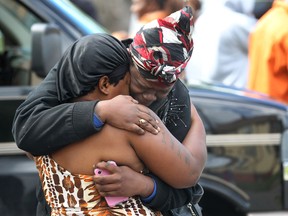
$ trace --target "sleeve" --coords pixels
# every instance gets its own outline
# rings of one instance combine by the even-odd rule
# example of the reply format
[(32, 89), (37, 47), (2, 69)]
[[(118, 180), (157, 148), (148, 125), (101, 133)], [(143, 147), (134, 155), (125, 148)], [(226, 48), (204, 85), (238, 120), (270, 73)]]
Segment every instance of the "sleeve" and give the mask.
[(154, 180), (157, 185), (157, 190), (156, 195), (149, 203), (145, 203), (145, 205), (152, 208), (152, 209), (156, 209), (162, 212), (166, 212), (172, 209), (181, 207), (182, 206), (189, 203), (191, 201), (192, 197), (192, 188), (182, 189), (177, 189), (173, 188), (164, 182), (154, 175), (150, 173), (150, 175)]
[[(176, 82), (175, 86), (172, 90), (169, 101), (168, 105), (169, 106), (165, 108), (166, 112), (164, 118), (166, 126), (175, 137), (181, 142), (183, 141), (190, 128), (191, 124), (191, 108), (189, 92), (185, 85), (184, 85), (180, 80)], [(157, 177), (152, 174), (150, 176), (154, 179), (157, 186), (157, 190), (155, 195), (153, 199), (149, 203), (145, 203), (145, 205), (163, 212), (168, 211), (172, 209), (180, 207), (188, 203), (192, 198), (192, 188), (182, 189), (175, 189), (168, 185)], [(177, 103), (173, 102), (177, 101)]]
[(167, 128), (173, 135), (175, 137), (181, 142), (184, 140), (190, 128), (192, 123), (191, 120), (191, 108), (190, 97), (189, 92), (186, 86), (185, 86), (179, 79), (177, 83), (176, 83), (174, 88), (169, 96), (169, 101), (168, 106), (166, 109), (165, 125)]
[(17, 108), (14, 118), (12, 132), (17, 145), (21, 149), (35, 155), (42, 155), (49, 154), (58, 149), (68, 144), (82, 139), (97, 132), (97, 128), (94, 126), (93, 121), (94, 108), (97, 101), (92, 101), (73, 103), (60, 103), (58, 100), (56, 88), (56, 70), (51, 70), (49, 74), (37, 88), (31, 92), (23, 103)]

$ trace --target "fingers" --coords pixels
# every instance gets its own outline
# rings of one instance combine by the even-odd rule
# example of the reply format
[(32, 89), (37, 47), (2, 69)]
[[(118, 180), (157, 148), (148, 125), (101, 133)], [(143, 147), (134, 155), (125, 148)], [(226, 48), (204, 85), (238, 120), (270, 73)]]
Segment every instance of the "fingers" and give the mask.
[(160, 129), (156, 120), (148, 120), (148, 121), (143, 118), (140, 118), (137, 123), (133, 124), (130, 129), (131, 131), (140, 135), (142, 135), (146, 132), (145, 131), (153, 134), (156, 135), (160, 132)]
[(132, 98), (131, 101), (136, 104), (138, 104), (140, 103), (136, 100)]
[(160, 128), (158, 126), (156, 130), (155, 127), (150, 124), (151, 123), (145, 120), (145, 123), (140, 123), (139, 121), (136, 123), (132, 125), (131, 126), (128, 130), (138, 134), (141, 135), (145, 134), (145, 132), (148, 132), (153, 134), (156, 135), (160, 132)]
[(145, 113), (141, 113), (141, 116), (138, 121), (138, 126), (142, 128), (144, 130), (151, 133), (156, 135), (157, 134), (160, 132), (160, 129), (158, 120), (157, 120), (149, 114)]
[(95, 167), (95, 168), (102, 169), (106, 170), (111, 174), (115, 173), (117, 170), (117, 166), (115, 162), (111, 161), (102, 161), (98, 163), (97, 163)]
[(143, 129), (138, 125), (140, 123), (137, 123), (130, 125), (130, 127), (126, 129), (134, 133), (141, 135), (145, 134), (145, 130)]
[(99, 185), (101, 184), (96, 184), (96, 187), (98, 191), (101, 196), (119, 196), (119, 186), (116, 184), (107, 184)]
[(139, 119), (139, 124), (142, 125), (148, 124), (146, 120), (142, 118)]
[(127, 102), (131, 101), (132, 103), (139, 104), (139, 102), (135, 99), (132, 97), (128, 95), (117, 95), (119, 96), (115, 96), (119, 98), (125, 98), (123, 99), (128, 101)]
[(98, 191), (101, 196), (114, 196), (118, 194), (119, 194), (119, 190), (121, 190), (121, 179), (119, 175), (115, 174), (117, 172), (118, 168), (118, 167), (108, 161), (109, 162), (100, 162), (95, 166), (99, 169), (104, 169), (110, 172), (110, 175), (100, 176), (94, 175), (93, 178), (96, 187)]

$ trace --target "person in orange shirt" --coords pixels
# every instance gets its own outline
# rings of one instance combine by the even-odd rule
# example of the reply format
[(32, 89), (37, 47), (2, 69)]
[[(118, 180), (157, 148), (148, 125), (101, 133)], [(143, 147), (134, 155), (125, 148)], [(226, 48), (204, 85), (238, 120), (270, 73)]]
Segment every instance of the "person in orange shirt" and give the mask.
[(288, 103), (288, 25), (287, 27), (288, 19), (288, 0), (275, 0), (273, 3), (272, 8), (265, 13), (258, 21), (254, 30), (251, 34), (249, 41), (249, 71), (248, 88), (259, 92), (264, 93), (281, 102)]
[(182, 0), (184, 1), (176, 0), (178, 1), (172, 0), (132, 0), (130, 9), (131, 15), (130, 21), (129, 28), (128, 32), (122, 30), (113, 32), (112, 35), (117, 38), (121, 40), (134, 37), (137, 31), (144, 25), (154, 20), (163, 18), (181, 9), (186, 5), (192, 7), (193, 18), (194, 23), (199, 14), (201, 7), (201, 0)]
[[(178, 5), (172, 4), (171, 5), (172, 0), (166, 1), (168, 0), (132, 0), (130, 10), (132, 14), (130, 22), (129, 31), (128, 36), (133, 37), (140, 28), (144, 25), (154, 20), (159, 18), (163, 18), (176, 11), (182, 8), (183, 6), (183, 2), (179, 1)], [(176, 7), (177, 6), (177, 8), (173, 8)]]
[(111, 34), (118, 39), (123, 40), (129, 38), (133, 38), (137, 31), (144, 25), (154, 20), (159, 18), (163, 18), (178, 10), (180, 10), (184, 5), (185, 4), (181, 1), (169, 0), (132, 0), (130, 8), (131, 16), (129, 23), (129, 27), (128, 32), (124, 31), (116, 31)]

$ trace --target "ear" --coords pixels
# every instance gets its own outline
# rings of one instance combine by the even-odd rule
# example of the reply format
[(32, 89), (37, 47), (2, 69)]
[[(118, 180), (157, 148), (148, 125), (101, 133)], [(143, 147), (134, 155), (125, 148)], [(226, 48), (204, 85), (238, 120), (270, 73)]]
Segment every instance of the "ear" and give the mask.
[(108, 76), (102, 76), (99, 80), (98, 84), (98, 88), (101, 93), (107, 95), (109, 94), (109, 88), (111, 84), (110, 85)]

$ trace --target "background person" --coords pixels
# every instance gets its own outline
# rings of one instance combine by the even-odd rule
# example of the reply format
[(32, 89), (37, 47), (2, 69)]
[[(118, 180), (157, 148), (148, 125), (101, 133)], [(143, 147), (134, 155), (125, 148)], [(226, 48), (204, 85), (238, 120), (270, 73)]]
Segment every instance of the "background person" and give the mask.
[(255, 0), (225, 0), (223, 1), (209, 1), (195, 23), (195, 29), (193, 34), (193, 38), (195, 42), (195, 47), (193, 53), (193, 57), (189, 62), (186, 69), (186, 78), (188, 83), (194, 80), (198, 80), (206, 82), (218, 83), (231, 86), (242, 88), (246, 86), (248, 75), (248, 41), (249, 35), (255, 25), (257, 20), (252, 13), (253, 11)]
[(264, 93), (281, 102), (288, 103), (288, 30), (287, 26), (288, 20), (288, 0), (275, 0), (273, 3), (272, 8), (265, 13), (259, 20), (254, 30), (250, 35), (249, 48), (249, 78), (247, 87), (252, 90)]
[(130, 18), (128, 22), (129, 23), (128, 27), (128, 31), (115, 31), (111, 34), (119, 39), (125, 39), (133, 37), (140, 28), (145, 24), (159, 18), (164, 18), (172, 13), (181, 9), (184, 5), (182, 1), (166, 0), (133, 0), (131, 1), (130, 10)]
[(197, 18), (200, 12), (201, 8), (201, 1), (197, 0), (180, 1), (170, 0), (131, 0), (130, 11), (131, 13), (129, 21), (128, 31), (113, 31), (112, 35), (121, 40), (129, 38), (134, 37), (138, 30), (144, 25), (154, 20), (159, 18), (161, 19), (181, 9), (186, 5), (190, 6), (192, 9), (194, 23)]

